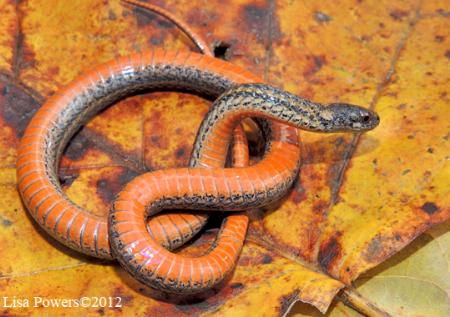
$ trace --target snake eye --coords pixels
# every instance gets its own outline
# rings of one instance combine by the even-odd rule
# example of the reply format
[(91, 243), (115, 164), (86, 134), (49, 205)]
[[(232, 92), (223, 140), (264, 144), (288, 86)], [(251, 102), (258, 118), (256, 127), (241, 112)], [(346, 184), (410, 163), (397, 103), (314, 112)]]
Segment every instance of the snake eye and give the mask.
[(368, 122), (370, 119), (371, 118), (367, 115), (366, 115), (364, 116), (363, 117), (363, 122)]

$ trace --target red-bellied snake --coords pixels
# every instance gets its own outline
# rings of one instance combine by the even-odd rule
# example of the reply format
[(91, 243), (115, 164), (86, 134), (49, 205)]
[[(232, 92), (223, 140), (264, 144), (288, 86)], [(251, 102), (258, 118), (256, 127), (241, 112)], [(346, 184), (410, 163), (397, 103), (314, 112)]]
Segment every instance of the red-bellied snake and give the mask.
[[(363, 131), (373, 129), (379, 122), (378, 116), (370, 110), (347, 104), (335, 104), (327, 107), (263, 84), (250, 84), (263, 81), (246, 71), (229, 63), (196, 53), (156, 51), (122, 57), (93, 69), (53, 96), (41, 107), (29, 124), (22, 139), (17, 160), (18, 187), (27, 208), (38, 223), (51, 235), (63, 243), (86, 254), (106, 258), (113, 258), (109, 242), (115, 257), (134, 277), (152, 287), (171, 292), (184, 293), (199, 292), (220, 282), (233, 267), (239, 254), (245, 236), (247, 221), (240, 215), (226, 218), (216, 241), (208, 254), (194, 258), (180, 256), (165, 249), (148, 234), (147, 218), (163, 209), (172, 208), (211, 210), (243, 210), (264, 205), (281, 198), (291, 186), (298, 171), (300, 154), (297, 139), (297, 128), (320, 132)], [(89, 119), (109, 104), (136, 91), (159, 88), (184, 89), (218, 98), (204, 120), (197, 136), (189, 167), (146, 173), (134, 179), (121, 191), (110, 214), (108, 230), (107, 219), (90, 214), (69, 200), (62, 190), (57, 177), (57, 168), (61, 153), (74, 133)], [(264, 157), (257, 164), (247, 167), (223, 168), (233, 130), (242, 119), (249, 116), (263, 118), (261, 125), (268, 141)]]

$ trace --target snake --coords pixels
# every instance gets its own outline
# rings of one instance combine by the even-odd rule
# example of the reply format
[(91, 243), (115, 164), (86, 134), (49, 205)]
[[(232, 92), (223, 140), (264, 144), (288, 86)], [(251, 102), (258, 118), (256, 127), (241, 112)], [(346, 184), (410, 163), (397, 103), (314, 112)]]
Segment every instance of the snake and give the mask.
[[(262, 206), (282, 197), (292, 185), (299, 168), (299, 148), (297, 128), (320, 132), (358, 132), (370, 130), (378, 125), (379, 117), (373, 111), (349, 104), (334, 104), (327, 106), (309, 101), (262, 83), (260, 78), (233, 64), (194, 52), (171, 52), (157, 49), (152, 51), (125, 56), (95, 67), (55, 94), (39, 109), (28, 125), (20, 144), (16, 165), (18, 188), (25, 205), (36, 222), (55, 239), (80, 252), (100, 258), (115, 259), (138, 280), (153, 288), (176, 293), (193, 293), (202, 291), (220, 283), (234, 267), (244, 241), (248, 221), (239, 213), (226, 217), (215, 242), (207, 254), (199, 257), (185, 257), (168, 251), (149, 230), (148, 217), (168, 208), (211, 210), (243, 210)], [(189, 167), (148, 173), (134, 179), (120, 192), (108, 218), (95, 215), (73, 203), (63, 191), (57, 176), (58, 165), (64, 149), (75, 132), (96, 114), (107, 106), (124, 97), (143, 90), (157, 90), (162, 88), (191, 91), (217, 99), (202, 124), (196, 139)], [(242, 118), (249, 117), (262, 117), (260, 124), (268, 141), (264, 157), (255, 165), (223, 168), (233, 131)], [(176, 230), (179, 237), (184, 234)]]

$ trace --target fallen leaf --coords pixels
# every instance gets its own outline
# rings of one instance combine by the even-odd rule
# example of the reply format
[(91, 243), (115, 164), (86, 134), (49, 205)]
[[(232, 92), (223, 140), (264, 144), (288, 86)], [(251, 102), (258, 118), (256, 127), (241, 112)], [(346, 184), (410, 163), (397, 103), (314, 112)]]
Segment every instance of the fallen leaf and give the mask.
[[(212, 1), (201, 5), (191, 0), (159, 2), (187, 22), (209, 42), (221, 46), (226, 58), (264, 78), (268, 82), (304, 97), (323, 102), (350, 102), (375, 109), (381, 116), (381, 126), (364, 135), (302, 133), (302, 165), (300, 177), (291, 194), (280, 204), (251, 212), (252, 220), (247, 240), (235, 272), (224, 285), (195, 298), (181, 299), (151, 291), (135, 281), (115, 264), (92, 260), (62, 246), (43, 233), (28, 216), (16, 191), (14, 165), (19, 139), (31, 116), (48, 97), (90, 67), (118, 56), (162, 46), (169, 50), (194, 48), (188, 39), (175, 27), (162, 17), (113, 2), (91, 1), (62, 2), (37, 0), (21, 2), (3, 0), (0, 43), (0, 158), (0, 294), (9, 298), (79, 299), (85, 297), (121, 298), (122, 307), (17, 307), (1, 307), (0, 312), (5, 316), (54, 314), (69, 316), (80, 314), (109, 315), (285, 315), (298, 300), (313, 305), (296, 313), (315, 315), (326, 311), (341, 288), (348, 295), (355, 291), (352, 282), (368, 302), (394, 315), (448, 315), (448, 278), (440, 274), (448, 261), (447, 235), (430, 232), (420, 238), (430, 241), (410, 259), (384, 262), (433, 225), (449, 219), (448, 119), (449, 49), (449, 7), (442, 1), (368, 1), (320, 2)], [(60, 180), (71, 199), (96, 214), (106, 214), (115, 195), (134, 176), (150, 170), (185, 165), (199, 124), (211, 101), (185, 94), (163, 92), (130, 97), (101, 113), (75, 136), (66, 150), (60, 169)], [(202, 237), (182, 252), (202, 253), (213, 238), (220, 219), (216, 218)], [(334, 302), (329, 312), (332, 316), (355, 316), (359, 314), (339, 302)], [(439, 262), (428, 248), (441, 246)], [(427, 296), (419, 296), (422, 289), (427, 289)]]
[[(415, 240), (411, 244), (383, 263), (365, 273), (355, 281), (355, 287), (361, 293), (393, 316), (448, 316), (450, 312), (450, 301), (448, 295), (450, 289), (448, 264), (450, 255), (449, 249), (450, 235), (449, 229), (450, 223), (446, 222), (427, 231)], [(340, 302), (334, 302), (327, 313), (329, 317), (348, 316), (361, 316), (349, 307), (344, 305)], [(305, 304), (299, 303), (294, 306), (289, 315), (297, 317), (304, 316), (322, 316), (318, 311)]]

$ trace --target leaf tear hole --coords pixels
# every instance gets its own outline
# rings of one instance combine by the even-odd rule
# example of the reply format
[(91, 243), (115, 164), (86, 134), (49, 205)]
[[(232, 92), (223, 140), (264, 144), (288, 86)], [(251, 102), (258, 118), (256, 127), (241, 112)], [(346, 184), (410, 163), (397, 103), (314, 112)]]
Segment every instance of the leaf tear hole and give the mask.
[(229, 60), (230, 50), (231, 45), (228, 43), (220, 41), (218, 41), (213, 45), (213, 49), (214, 57), (225, 60)]

